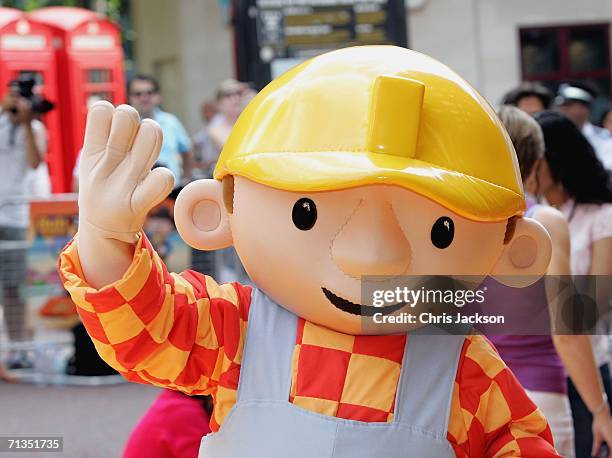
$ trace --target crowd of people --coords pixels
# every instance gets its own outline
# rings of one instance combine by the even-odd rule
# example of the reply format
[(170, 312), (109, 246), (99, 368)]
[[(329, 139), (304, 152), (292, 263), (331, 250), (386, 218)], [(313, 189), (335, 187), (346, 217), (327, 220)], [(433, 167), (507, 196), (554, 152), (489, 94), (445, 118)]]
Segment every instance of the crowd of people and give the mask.
[[(610, 176), (612, 165), (612, 108), (605, 111), (597, 123), (593, 123), (594, 94), (590, 87), (580, 84), (562, 84), (555, 95), (539, 83), (528, 82), (507, 93), (498, 114), (515, 147), (527, 198), (527, 216), (536, 219), (548, 230), (554, 245), (548, 275), (609, 276), (612, 272), (612, 190)], [(558, 335), (554, 333), (539, 336), (490, 336), (500, 354), (549, 420), (558, 452), (567, 457), (590, 457), (604, 442), (612, 445), (612, 384), (608, 336)], [(216, 162), (238, 117), (255, 92), (248, 84), (229, 79), (220, 84), (213, 99), (205, 101), (202, 106), (203, 127), (191, 137), (176, 116), (163, 110), (159, 82), (151, 75), (137, 74), (128, 84), (129, 102), (143, 118), (153, 119), (160, 124), (164, 139), (156, 166), (168, 167), (175, 177), (174, 199), (183, 186), (195, 179), (211, 177)], [(24, 241), (29, 222), (26, 203), (28, 196), (50, 192), (43, 176), (46, 145), (45, 127), (13, 84), (2, 102), (0, 113), (0, 155), (3, 159), (3, 174), (0, 183), (0, 243)], [(195, 455), (201, 436), (209, 432), (210, 399), (190, 397), (165, 391), (150, 408), (129, 441), (125, 456), (135, 456), (146, 447), (148, 456), (182, 456), (186, 451)], [(0, 250), (0, 290), (11, 339), (24, 338), (24, 309), (25, 247)], [(520, 304), (546, 303), (553, 323), (559, 310), (546, 293), (547, 284), (544, 278), (532, 289), (506, 293)], [(172, 215), (161, 209), (151, 215), (147, 229), (167, 235), (173, 230)], [(209, 273), (216, 268), (209, 254), (193, 250), (192, 263), (197, 270)], [(223, 264), (232, 270), (225, 278), (246, 277), (232, 249), (223, 255)], [(162, 256), (165, 237), (152, 238)], [(171, 434), (160, 434), (163, 427), (183, 425)], [(9, 374), (0, 366), (0, 379), (10, 379)], [(166, 416), (178, 413), (176, 421), (167, 421)], [(217, 276), (224, 281), (224, 273), (216, 270)], [(151, 437), (163, 438), (152, 442)]]
[[(136, 109), (142, 119), (151, 118), (160, 124), (164, 138), (159, 157), (154, 167), (162, 166), (171, 170), (175, 178), (175, 188), (169, 198), (174, 199), (185, 185), (196, 179), (212, 177), (214, 167), (222, 149), (238, 117), (255, 93), (248, 84), (229, 79), (222, 81), (216, 91), (214, 98), (206, 101), (202, 104), (202, 128), (190, 137), (178, 118), (174, 115), (161, 109), (160, 83), (151, 75), (137, 74), (128, 83), (128, 103)], [(191, 267), (201, 272), (214, 275), (222, 281), (236, 279), (249, 281), (232, 247), (216, 253), (207, 253), (193, 249), (191, 255)], [(174, 227), (170, 211), (166, 208), (160, 208), (152, 212), (144, 228), (160, 253), (164, 256), (168, 255), (171, 248), (168, 239)]]
[[(612, 156), (612, 138), (583, 117), (581, 125), (569, 116), (589, 112), (591, 100), (585, 97), (586, 91), (570, 86), (562, 87), (556, 101), (559, 110), (548, 110), (552, 97), (544, 87), (530, 83), (508, 94), (499, 115), (515, 147), (527, 197), (527, 216), (537, 219), (549, 231), (553, 244), (552, 258), (547, 274), (553, 278), (565, 275), (585, 276), (608, 275), (612, 272), (612, 192), (609, 173), (601, 159)], [(527, 336), (490, 336), (496, 348), (548, 419), (558, 451), (566, 457), (588, 457), (595, 453), (603, 442), (612, 443), (612, 424), (609, 400), (612, 396), (607, 335), (598, 335), (589, 339), (584, 335), (558, 335), (553, 327), (551, 335)], [(515, 303), (529, 309), (542, 302), (550, 307), (551, 323), (556, 323), (562, 302), (553, 300), (546, 293), (546, 283), (543, 279), (536, 287), (507, 293)], [(581, 128), (597, 138), (593, 143), (581, 132)], [(595, 145), (600, 149), (597, 155)]]

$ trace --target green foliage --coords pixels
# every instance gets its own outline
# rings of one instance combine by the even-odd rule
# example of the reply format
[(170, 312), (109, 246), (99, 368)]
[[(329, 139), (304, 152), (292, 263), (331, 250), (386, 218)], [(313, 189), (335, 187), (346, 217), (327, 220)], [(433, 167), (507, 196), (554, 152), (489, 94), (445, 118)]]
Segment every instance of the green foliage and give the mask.
[(106, 13), (109, 18), (114, 21), (118, 22), (120, 18), (121, 14), (122, 2), (121, 0), (106, 0)]
[(4, 0), (0, 2), (0, 4), (3, 6), (15, 8), (20, 9), (26, 11), (31, 11), (40, 8), (48, 6), (85, 6), (86, 0)]

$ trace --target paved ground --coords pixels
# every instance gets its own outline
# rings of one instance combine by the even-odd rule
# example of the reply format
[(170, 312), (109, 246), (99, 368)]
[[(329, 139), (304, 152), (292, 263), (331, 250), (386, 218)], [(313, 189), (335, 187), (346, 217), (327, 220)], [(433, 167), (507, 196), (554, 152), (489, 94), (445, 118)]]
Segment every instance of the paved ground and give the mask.
[(12, 456), (19, 458), (37, 457), (48, 458), (62, 457), (89, 458), (107, 458), (120, 457), (125, 442), (131, 430), (158, 392), (155, 388), (128, 383), (114, 386), (94, 387), (74, 387), (38, 386), (26, 384), (4, 384), (0, 382), (0, 436), (15, 435), (51, 435), (64, 436), (64, 453), (15, 454), (1, 453), (2, 458)]

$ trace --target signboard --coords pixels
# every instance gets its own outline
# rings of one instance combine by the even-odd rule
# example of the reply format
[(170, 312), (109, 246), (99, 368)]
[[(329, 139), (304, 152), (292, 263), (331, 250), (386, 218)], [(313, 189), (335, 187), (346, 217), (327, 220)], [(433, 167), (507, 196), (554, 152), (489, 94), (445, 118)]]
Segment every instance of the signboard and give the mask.
[(75, 35), (72, 39), (72, 45), (73, 49), (78, 50), (89, 50), (112, 49), (115, 47), (115, 38), (110, 35)]
[(271, 80), (298, 63), (329, 50), (358, 45), (388, 44), (407, 46), (406, 12), (403, 0), (237, 0), (234, 20), (239, 79), (243, 81), (253, 81), (259, 90)]
[(45, 37), (40, 35), (28, 35), (6, 34), (1, 36), (0, 47), (5, 50), (41, 50), (45, 48), (46, 44)]
[[(49, 288), (53, 294), (63, 295), (57, 269), (57, 261), (60, 252), (73, 237), (77, 230), (78, 208), (76, 194), (53, 194), (48, 197), (30, 199), (30, 223), (28, 257), (28, 270), (27, 281), (30, 286), (37, 287), (39, 292), (50, 294)], [(181, 239), (173, 225), (168, 230), (160, 225), (150, 221), (155, 218), (151, 216), (144, 227), (148, 237), (159, 253), (164, 252), (166, 264), (170, 270), (180, 272), (190, 267), (190, 261), (191, 250)], [(167, 199), (154, 210), (164, 208), (168, 209), (168, 214), (172, 216), (174, 203), (173, 199)]]

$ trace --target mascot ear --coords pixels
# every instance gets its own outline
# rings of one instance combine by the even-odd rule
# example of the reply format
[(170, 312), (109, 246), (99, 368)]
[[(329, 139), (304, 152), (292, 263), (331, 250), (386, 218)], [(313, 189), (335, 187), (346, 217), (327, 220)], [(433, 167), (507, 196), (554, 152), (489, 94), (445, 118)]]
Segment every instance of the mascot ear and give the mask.
[(518, 218), (512, 239), (507, 243), (491, 274), (496, 280), (510, 287), (526, 287), (540, 279), (546, 272), (551, 258), (552, 250), (551, 240), (547, 231), (539, 222), (529, 218)]
[(214, 179), (204, 179), (195, 181), (187, 185), (180, 193), (176, 201), (174, 213), (177, 230), (184, 241), (192, 247), (201, 250), (215, 250), (230, 247), (233, 243), (229, 222), (229, 217), (224, 203), (222, 182)]

